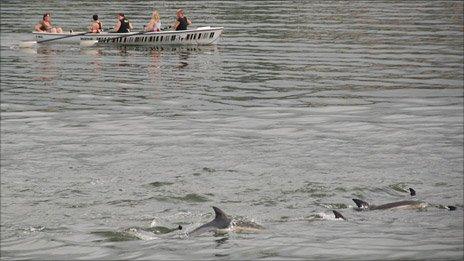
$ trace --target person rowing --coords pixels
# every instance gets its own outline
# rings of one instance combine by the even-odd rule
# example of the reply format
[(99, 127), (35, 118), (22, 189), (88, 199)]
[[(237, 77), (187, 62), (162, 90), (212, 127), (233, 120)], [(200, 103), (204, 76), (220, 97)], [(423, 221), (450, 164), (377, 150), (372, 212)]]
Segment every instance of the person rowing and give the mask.
[(93, 33), (101, 33), (103, 31), (103, 27), (101, 22), (100, 22), (97, 14), (93, 15), (93, 20), (89, 28), (89, 31)]
[(145, 31), (150, 32), (157, 32), (161, 31), (161, 25), (160, 16), (157, 10), (154, 10), (152, 14), (152, 17), (148, 24), (145, 27)]
[(128, 19), (127, 19), (123, 13), (119, 13), (117, 17), (118, 20), (115, 26), (114, 27), (115, 32), (118, 33), (129, 33), (131, 29), (132, 31), (132, 26)]
[(184, 17), (184, 13), (183, 9), (178, 9), (176, 13), (176, 20), (173, 25), (172, 28), (177, 31), (178, 30), (187, 30), (187, 26), (192, 24), (192, 23), (185, 15)]
[(49, 13), (45, 13), (43, 16), (43, 20), (36, 24), (35, 27), (35, 31), (39, 32), (56, 33), (63, 33), (63, 32), (62, 28), (58, 27), (53, 27), (51, 21), (51, 14)]

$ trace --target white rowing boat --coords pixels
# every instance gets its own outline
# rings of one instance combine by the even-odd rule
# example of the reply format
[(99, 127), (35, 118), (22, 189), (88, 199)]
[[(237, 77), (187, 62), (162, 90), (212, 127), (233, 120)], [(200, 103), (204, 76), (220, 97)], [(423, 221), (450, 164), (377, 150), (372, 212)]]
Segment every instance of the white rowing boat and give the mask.
[(194, 29), (179, 31), (144, 32), (116, 33), (105, 32), (99, 33), (71, 32), (56, 34), (41, 32), (33, 32), (37, 43), (45, 42), (68, 43), (80, 43), (87, 42), (99, 44), (135, 45), (155, 46), (160, 45), (203, 45), (216, 44), (218, 41), (223, 31), (223, 27), (211, 27), (201, 27)]

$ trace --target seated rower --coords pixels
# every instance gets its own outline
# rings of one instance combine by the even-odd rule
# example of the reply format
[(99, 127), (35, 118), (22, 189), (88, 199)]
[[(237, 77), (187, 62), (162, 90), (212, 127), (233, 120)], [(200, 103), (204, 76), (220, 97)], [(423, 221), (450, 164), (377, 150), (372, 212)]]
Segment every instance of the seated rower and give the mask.
[(39, 23), (35, 25), (35, 31), (39, 32), (58, 33), (63, 33), (62, 28), (58, 27), (53, 27), (51, 23), (51, 14), (49, 13), (45, 13), (43, 16), (43, 20), (39, 22)]
[(127, 20), (125, 16), (123, 13), (119, 13), (117, 17), (118, 21), (114, 27), (115, 32), (118, 33), (129, 33), (132, 28), (132, 26), (128, 19)]
[(103, 31), (102, 23), (100, 22), (97, 14), (96, 14), (94, 15), (93, 16), (93, 20), (89, 28), (89, 31), (93, 33), (99, 33)]
[(161, 31), (161, 25), (160, 16), (157, 10), (154, 10), (152, 14), (152, 17), (148, 24), (145, 27), (145, 31), (150, 32), (156, 32)]
[(188, 18), (184, 16), (184, 12), (182, 9), (178, 9), (176, 13), (176, 20), (173, 25), (172, 28), (177, 31), (178, 30), (187, 30), (187, 26), (192, 24), (192, 23)]

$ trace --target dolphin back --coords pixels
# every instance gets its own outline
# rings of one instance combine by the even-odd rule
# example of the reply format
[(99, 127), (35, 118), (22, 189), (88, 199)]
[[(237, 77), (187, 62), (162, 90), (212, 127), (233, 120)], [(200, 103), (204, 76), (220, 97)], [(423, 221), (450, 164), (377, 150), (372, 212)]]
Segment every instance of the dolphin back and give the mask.
[(187, 233), (191, 236), (199, 235), (204, 233), (211, 232), (215, 232), (220, 229), (224, 229), (229, 227), (231, 223), (231, 219), (220, 209), (216, 207), (212, 207), (215, 213), (215, 219), (195, 229), (189, 233)]
[(336, 219), (340, 219), (347, 220), (341, 213), (335, 210), (332, 210), (334, 214)]
[(376, 206), (375, 209), (381, 209), (379, 210), (386, 209), (419, 209), (424, 208), (428, 205), (424, 202), (418, 201), (401, 201), (397, 202), (394, 202)]
[(362, 209), (366, 209), (369, 208), (369, 203), (366, 202), (359, 199), (352, 199), (356, 204), (358, 208)]
[(217, 228), (212, 224), (210, 224), (214, 222), (209, 222), (195, 229), (188, 233), (189, 236), (195, 236), (210, 232), (214, 232)]

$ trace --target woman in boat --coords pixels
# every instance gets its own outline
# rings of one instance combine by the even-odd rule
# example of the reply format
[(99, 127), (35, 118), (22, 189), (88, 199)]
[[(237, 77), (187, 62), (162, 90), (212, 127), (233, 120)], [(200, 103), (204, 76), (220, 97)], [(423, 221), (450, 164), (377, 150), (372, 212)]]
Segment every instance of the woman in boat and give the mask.
[(151, 20), (149, 22), (144, 29), (148, 32), (157, 32), (161, 31), (161, 25), (160, 16), (157, 10), (154, 10), (152, 14)]
[(63, 33), (62, 28), (58, 27), (53, 27), (51, 23), (51, 14), (49, 13), (45, 13), (43, 16), (43, 20), (39, 22), (39, 23), (35, 25), (35, 31), (39, 32), (58, 33)]
[(178, 30), (187, 30), (187, 26), (192, 24), (192, 23), (185, 15), (184, 17), (184, 12), (182, 9), (178, 9), (176, 13), (176, 20), (173, 25), (173, 29), (177, 31)]
[(117, 17), (118, 21), (116, 24), (114, 28), (115, 32), (120, 33), (129, 33), (132, 28), (132, 26), (128, 19), (127, 19), (123, 13), (119, 13)]
[(95, 33), (99, 33), (103, 31), (102, 23), (100, 22), (97, 14), (96, 14), (94, 15), (93, 16), (93, 20), (89, 28), (90, 32)]

